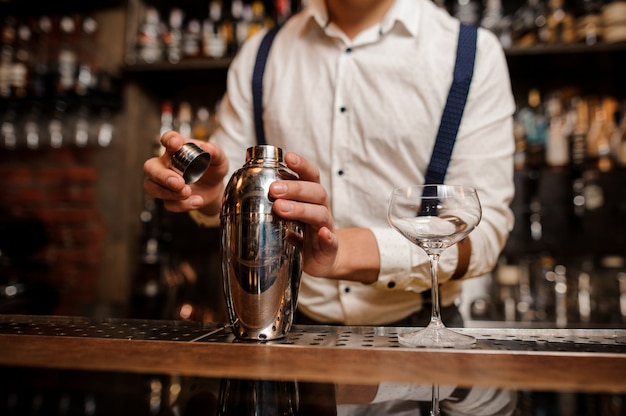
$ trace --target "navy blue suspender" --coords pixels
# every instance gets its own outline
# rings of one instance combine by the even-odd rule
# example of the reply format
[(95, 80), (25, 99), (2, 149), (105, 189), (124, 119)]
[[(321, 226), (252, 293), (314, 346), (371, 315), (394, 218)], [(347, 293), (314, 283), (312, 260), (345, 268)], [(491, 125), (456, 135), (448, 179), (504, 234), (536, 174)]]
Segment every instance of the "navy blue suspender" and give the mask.
[(476, 27), (461, 24), (459, 36), (453, 81), (449, 92), (440, 123), (436, 141), (425, 177), (425, 184), (443, 184), (463, 113), (473, 74), (476, 47), (477, 33)]
[(258, 145), (264, 145), (266, 142), (263, 119), (263, 106), (262, 102), (263, 96), (263, 77), (267, 60), (271, 46), (275, 37), (281, 26), (278, 25), (266, 33), (266, 34), (262, 40), (258, 50), (252, 78), (253, 109), (254, 113), (255, 132)]
[[(476, 27), (467, 25), (461, 23), (459, 35), (453, 81), (447, 98), (434, 147), (425, 177), (425, 184), (443, 184), (462, 117), (473, 73), (476, 49), (477, 31)], [(256, 138), (258, 144), (266, 144), (265, 132), (263, 122), (263, 108), (262, 104), (263, 92), (263, 74), (271, 45), (280, 27), (279, 25), (268, 32), (263, 39), (258, 50), (252, 81), (253, 106)]]

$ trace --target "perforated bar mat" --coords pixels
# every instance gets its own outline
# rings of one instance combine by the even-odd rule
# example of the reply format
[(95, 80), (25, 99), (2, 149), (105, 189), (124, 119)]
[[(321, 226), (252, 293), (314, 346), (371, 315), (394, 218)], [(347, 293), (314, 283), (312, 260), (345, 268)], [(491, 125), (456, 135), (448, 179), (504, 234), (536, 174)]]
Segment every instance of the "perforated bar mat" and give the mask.
[[(96, 319), (69, 317), (52, 317), (12, 315), (0, 315), (0, 334), (16, 334), (48, 336), (102, 338), (133, 340), (148, 340), (186, 342), (205, 342), (220, 343), (249, 342), (236, 340), (228, 326), (219, 324), (179, 321)], [(477, 338), (477, 343), (470, 349), (520, 351), (608, 353), (626, 354), (626, 329), (509, 329), (489, 328), (485, 329), (465, 328), (457, 331), (472, 335)], [(404, 348), (398, 342), (397, 335), (407, 328), (375, 327), (324, 326), (301, 326), (295, 325), (285, 339), (263, 342), (269, 344), (284, 344), (341, 348)]]

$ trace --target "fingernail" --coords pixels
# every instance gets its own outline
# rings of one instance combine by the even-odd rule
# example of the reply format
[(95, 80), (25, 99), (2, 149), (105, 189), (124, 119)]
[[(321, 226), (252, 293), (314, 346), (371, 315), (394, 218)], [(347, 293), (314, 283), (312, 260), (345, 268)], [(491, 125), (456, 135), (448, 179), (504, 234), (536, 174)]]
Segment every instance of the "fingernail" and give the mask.
[(290, 163), (293, 165), (299, 165), (301, 161), (301, 158), (295, 153), (289, 153)]
[(287, 192), (287, 185), (281, 182), (276, 182), (272, 184), (272, 193), (275, 195), (281, 195)]
[(189, 200), (191, 207), (195, 209), (200, 208), (203, 204), (203, 200), (201, 197), (197, 196), (193, 196), (189, 198)]
[(179, 177), (173, 176), (171, 176), (167, 178), (166, 183), (168, 187), (176, 187), (180, 185), (180, 181), (183, 180)]
[(280, 210), (285, 213), (288, 212), (292, 211), (293, 207), (294, 207), (294, 203), (290, 201), (282, 200), (282, 202), (280, 206)]

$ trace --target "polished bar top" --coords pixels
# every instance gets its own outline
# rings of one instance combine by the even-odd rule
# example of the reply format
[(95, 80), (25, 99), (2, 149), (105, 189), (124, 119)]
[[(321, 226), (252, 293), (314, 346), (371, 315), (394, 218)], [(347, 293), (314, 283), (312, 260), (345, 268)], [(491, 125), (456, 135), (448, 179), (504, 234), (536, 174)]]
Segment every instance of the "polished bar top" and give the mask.
[(477, 344), (470, 348), (415, 349), (401, 346), (396, 339), (402, 328), (326, 326), (294, 326), (288, 337), (282, 340), (263, 342), (236, 341), (227, 325), (178, 321), (99, 319), (67, 317), (0, 315), (0, 366), (169, 374), (189, 376), (241, 378), (363, 384), (378, 384), (384, 382), (427, 384), (432, 383), (472, 387), (478, 386), (537, 390), (626, 393), (626, 329), (526, 329), (468, 328), (458, 330), (477, 337)]

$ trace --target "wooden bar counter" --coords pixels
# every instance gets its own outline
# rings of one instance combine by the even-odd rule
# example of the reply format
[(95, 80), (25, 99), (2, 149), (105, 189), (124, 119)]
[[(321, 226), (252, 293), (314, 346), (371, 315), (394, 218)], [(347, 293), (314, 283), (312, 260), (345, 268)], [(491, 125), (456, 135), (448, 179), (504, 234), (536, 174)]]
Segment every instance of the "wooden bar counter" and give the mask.
[(400, 346), (397, 341), (398, 328), (313, 326), (294, 326), (287, 339), (260, 343), (236, 341), (225, 325), (175, 321), (153, 321), (5, 315), (0, 315), (0, 366), (6, 367), (177, 375), (217, 378), (237, 378), (357, 384), (404, 383), (453, 385), (470, 387), (489, 386), (501, 388), (626, 394), (626, 329), (465, 329), (459, 330), (477, 337), (477, 345), (466, 349), (413, 349)]

